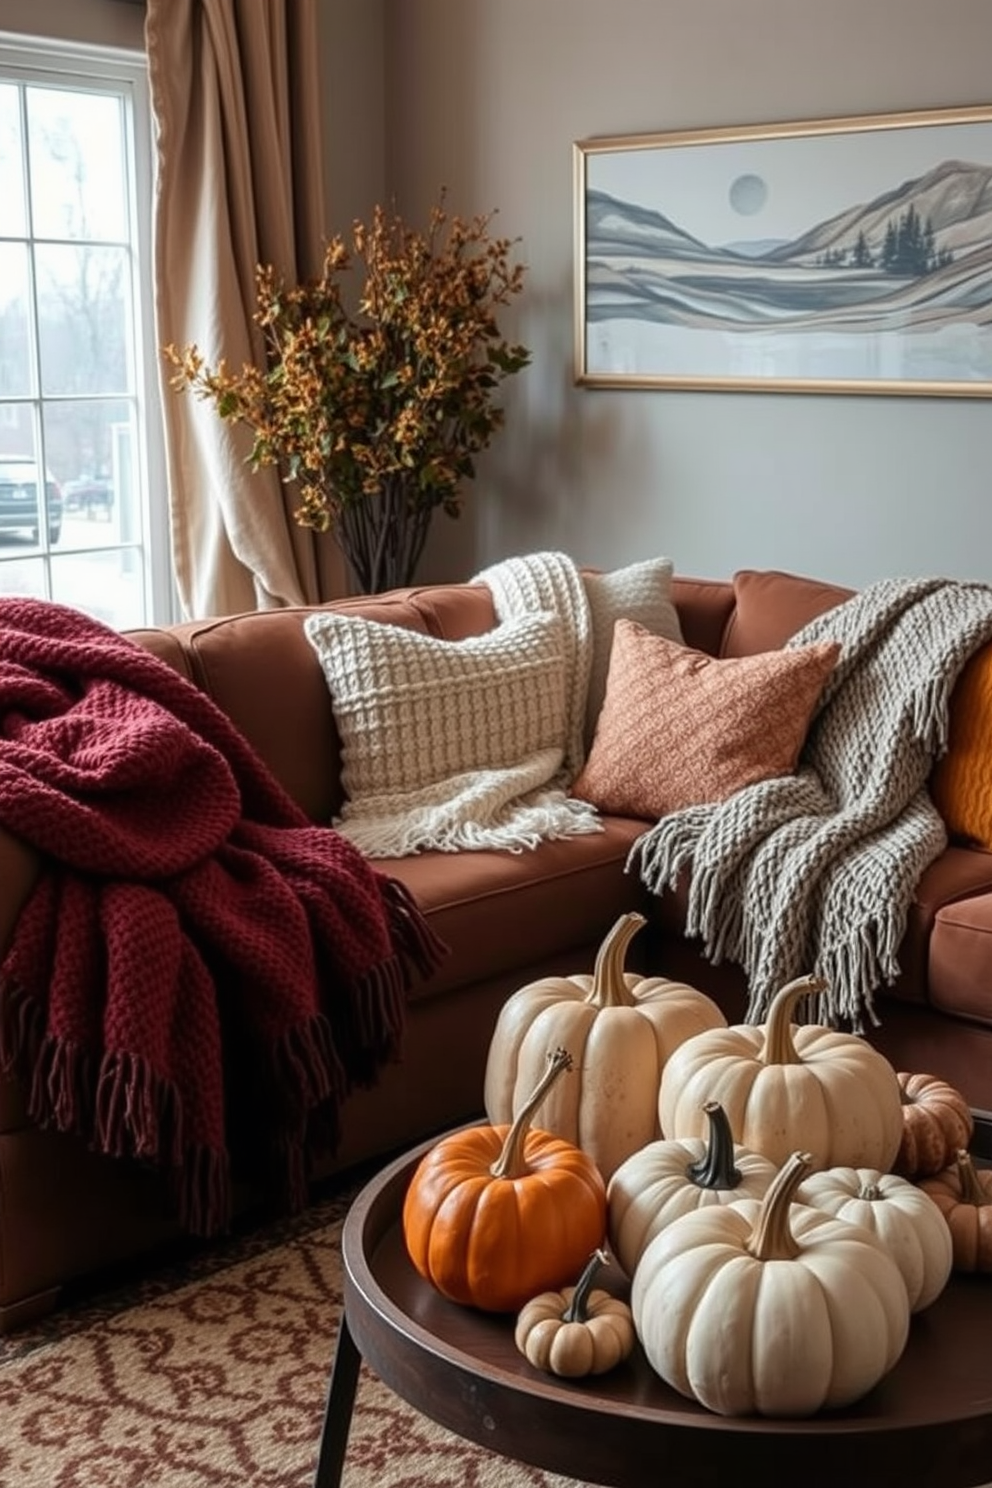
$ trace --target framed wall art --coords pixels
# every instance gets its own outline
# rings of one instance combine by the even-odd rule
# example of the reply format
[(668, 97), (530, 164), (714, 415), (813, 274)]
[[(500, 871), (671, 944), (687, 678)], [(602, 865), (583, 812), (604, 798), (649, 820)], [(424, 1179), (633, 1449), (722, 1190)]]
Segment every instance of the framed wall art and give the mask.
[(577, 382), (589, 386), (992, 397), (992, 105), (934, 111), (582, 140), (574, 145), (575, 215), (575, 350)]

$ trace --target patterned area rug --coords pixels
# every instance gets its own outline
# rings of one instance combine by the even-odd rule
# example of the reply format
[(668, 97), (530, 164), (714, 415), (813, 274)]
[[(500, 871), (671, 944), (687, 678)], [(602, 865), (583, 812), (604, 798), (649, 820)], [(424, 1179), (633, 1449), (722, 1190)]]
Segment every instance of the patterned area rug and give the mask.
[[(325, 1197), (298, 1220), (284, 1222), (169, 1266), (134, 1286), (79, 1300), (39, 1326), (0, 1340), (0, 1488), (308, 1488), (312, 1481), (332, 1355), (342, 1301), (339, 1238), (350, 1192)], [(344, 1488), (577, 1488), (571, 1480), (507, 1461), (436, 1426), (407, 1407), (363, 1365), (342, 1481)]]

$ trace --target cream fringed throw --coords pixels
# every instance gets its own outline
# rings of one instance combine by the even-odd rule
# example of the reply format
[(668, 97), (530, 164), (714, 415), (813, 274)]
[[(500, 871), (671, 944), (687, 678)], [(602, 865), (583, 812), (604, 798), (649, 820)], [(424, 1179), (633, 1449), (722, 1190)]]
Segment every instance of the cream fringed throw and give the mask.
[[(569, 797), (563, 788), (581, 762), (581, 734), (588, 666), (588, 614), (557, 563), (545, 565), (541, 557), (511, 561), (534, 569), (534, 583), (518, 572), (518, 590), (498, 607), (503, 623), (483, 635), (453, 642), (363, 618), (326, 612), (309, 616), (303, 624), (326, 677), (342, 745), (342, 780), (347, 798), (335, 826), (370, 858), (402, 857), (424, 850), (530, 849), (543, 840), (603, 830), (594, 807)], [(556, 574), (544, 582), (545, 567)]]
[(540, 552), (507, 559), (477, 574), (473, 582), (486, 584), (491, 590), (497, 615), (503, 623), (524, 614), (542, 610), (558, 614), (564, 621), (564, 680), (567, 715), (560, 783), (567, 785), (576, 776), (584, 760), (584, 733), (586, 702), (593, 657), (592, 616), (586, 591), (581, 575), (573, 560), (559, 552)]
[(897, 955), (917, 879), (947, 843), (944, 825), (928, 794), (927, 782), (934, 761), (946, 748), (949, 697), (955, 680), (970, 654), (992, 636), (992, 587), (934, 579), (880, 581), (808, 625), (788, 643), (792, 648), (828, 639), (842, 642), (842, 655), (827, 685), (795, 774), (749, 785), (722, 803), (694, 806), (664, 817), (633, 846), (627, 867), (639, 859), (642, 879), (655, 893), (675, 884), (683, 868), (691, 871), (686, 933), (703, 938), (705, 953), (714, 963), (728, 957), (744, 966), (750, 981), (749, 1021), (763, 1021), (770, 998), (789, 978), (811, 971), (823, 976), (829, 986), (812, 1015), (825, 1023), (847, 1018), (860, 1030), (866, 1013), (876, 1023), (872, 991), (899, 974)]

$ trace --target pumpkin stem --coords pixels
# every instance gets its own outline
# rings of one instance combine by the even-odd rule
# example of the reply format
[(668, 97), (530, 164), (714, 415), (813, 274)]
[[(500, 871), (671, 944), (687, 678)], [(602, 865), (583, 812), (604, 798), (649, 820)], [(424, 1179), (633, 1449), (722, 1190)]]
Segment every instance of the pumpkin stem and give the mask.
[(607, 1263), (608, 1259), (607, 1253), (601, 1249), (596, 1249), (591, 1255), (576, 1284), (570, 1301), (561, 1315), (561, 1321), (567, 1323), (577, 1322), (582, 1324), (588, 1320), (587, 1303), (593, 1280), (601, 1267)]
[(803, 1062), (795, 1046), (791, 1029), (791, 1015), (796, 1004), (803, 996), (822, 993), (828, 984), (821, 978), (808, 975), (793, 980), (780, 989), (770, 1004), (764, 1030), (764, 1042), (760, 1057), (764, 1064), (799, 1064)]
[(499, 1156), (491, 1166), (490, 1172), (493, 1177), (513, 1179), (522, 1176), (530, 1170), (524, 1155), (524, 1142), (534, 1114), (550, 1087), (562, 1072), (572, 1067), (572, 1056), (560, 1047), (548, 1053), (546, 1070), (530, 1096), (521, 1108), (508, 1131)]
[(882, 1196), (880, 1187), (877, 1183), (870, 1181), (862, 1184), (859, 1191), (859, 1198), (866, 1201), (872, 1202), (880, 1200)]
[(812, 1167), (811, 1154), (796, 1151), (790, 1156), (776, 1175), (761, 1202), (759, 1213), (745, 1247), (752, 1256), (761, 1261), (796, 1258), (801, 1249), (794, 1237), (789, 1222), (789, 1210), (795, 1190)]
[(990, 1203), (990, 1196), (981, 1185), (970, 1153), (965, 1149), (959, 1149), (956, 1154), (956, 1167), (960, 1185), (962, 1202), (984, 1207)]
[(632, 938), (646, 922), (645, 917), (637, 912), (629, 912), (619, 917), (601, 944), (595, 962), (591, 989), (583, 1002), (599, 1007), (634, 1006), (635, 1000), (626, 982), (624, 968), (626, 952)]
[(686, 1172), (687, 1178), (698, 1187), (707, 1189), (728, 1190), (737, 1187), (743, 1178), (734, 1161), (734, 1142), (729, 1122), (723, 1107), (716, 1100), (707, 1100), (702, 1107), (709, 1120), (709, 1138), (707, 1147), (702, 1158), (688, 1166)]

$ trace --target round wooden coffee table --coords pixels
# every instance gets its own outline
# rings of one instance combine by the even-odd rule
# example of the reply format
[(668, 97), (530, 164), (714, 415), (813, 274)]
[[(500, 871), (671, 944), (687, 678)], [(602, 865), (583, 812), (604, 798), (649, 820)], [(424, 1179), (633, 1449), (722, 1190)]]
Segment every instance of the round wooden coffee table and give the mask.
[(417, 1275), (407, 1256), (400, 1223), (405, 1188), (429, 1142), (387, 1166), (358, 1194), (343, 1227), (344, 1309), (332, 1371), (314, 1488), (336, 1488), (340, 1480), (361, 1359), (398, 1395), (440, 1425), (508, 1458), (609, 1488), (640, 1488), (651, 1480), (678, 1488), (725, 1488), (729, 1482), (796, 1484), (806, 1488), (972, 1488), (992, 1482), (992, 1277), (955, 1276), (933, 1306), (913, 1318), (907, 1348), (891, 1373), (854, 1407), (801, 1420), (721, 1417), (676, 1394), (652, 1371), (639, 1347), (630, 1361), (603, 1377), (564, 1382), (530, 1367), (513, 1345), (513, 1318), (485, 1314), (450, 1303)]

